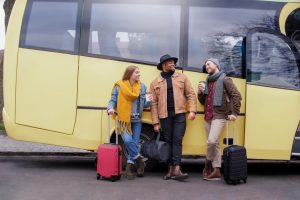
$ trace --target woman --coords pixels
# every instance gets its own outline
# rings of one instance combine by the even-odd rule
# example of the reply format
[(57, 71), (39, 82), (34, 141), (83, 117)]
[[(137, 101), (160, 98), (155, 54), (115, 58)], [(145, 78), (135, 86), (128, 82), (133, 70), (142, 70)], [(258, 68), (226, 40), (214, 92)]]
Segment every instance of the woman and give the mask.
[(125, 71), (122, 80), (117, 81), (114, 85), (110, 101), (109, 102), (107, 108), (108, 113), (111, 114), (118, 113), (118, 132), (122, 138), (128, 153), (129, 154), (127, 162), (126, 171), (126, 175), (127, 179), (131, 180), (135, 178), (135, 174), (132, 170), (134, 164), (137, 163), (137, 177), (143, 177), (144, 173), (145, 164), (139, 152), (139, 143), (142, 125), (141, 118), (144, 107), (149, 107), (152, 98), (148, 95), (149, 101), (146, 100), (146, 86), (140, 82), (140, 72), (138, 67), (134, 66), (128, 66)]

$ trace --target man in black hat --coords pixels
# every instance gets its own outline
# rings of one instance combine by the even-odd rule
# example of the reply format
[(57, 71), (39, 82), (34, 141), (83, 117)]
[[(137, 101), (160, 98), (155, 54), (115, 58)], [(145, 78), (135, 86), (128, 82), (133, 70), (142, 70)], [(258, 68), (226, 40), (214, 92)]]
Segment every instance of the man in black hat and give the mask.
[(186, 179), (189, 175), (186, 173), (181, 173), (180, 167), (182, 152), (182, 140), (185, 133), (186, 125), (186, 112), (189, 111), (188, 119), (193, 120), (195, 119), (197, 108), (197, 102), (195, 93), (188, 78), (184, 75), (175, 71), (175, 67), (178, 59), (167, 54), (160, 58), (160, 62), (157, 66), (157, 69), (162, 71), (159, 76), (152, 81), (150, 88), (150, 93), (152, 94), (151, 113), (153, 125), (156, 132), (162, 130), (162, 134), (165, 140), (171, 146), (171, 155), (168, 162), (169, 168), (168, 173), (164, 176), (164, 180), (173, 179), (177, 180)]

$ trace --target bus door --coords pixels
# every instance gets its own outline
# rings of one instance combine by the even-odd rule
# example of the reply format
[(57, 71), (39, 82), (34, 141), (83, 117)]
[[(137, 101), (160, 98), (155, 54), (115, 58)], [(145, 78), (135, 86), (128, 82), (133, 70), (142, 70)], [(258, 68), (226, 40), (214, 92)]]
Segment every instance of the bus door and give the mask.
[(247, 77), (246, 96), (246, 113), (245, 136), (245, 146), (247, 149), (248, 158), (263, 159), (271, 159), (290, 160), (293, 143), (300, 118), (300, 76), (299, 54), (294, 44), (287, 37), (272, 30), (261, 28), (255, 28), (248, 33), (246, 41), (246, 63), (247, 69), (246, 73)]
[(79, 46), (80, 21), (81, 11), (81, 1), (77, 0), (65, 1), (46, 1), (30, 0), (27, 5), (23, 21), (20, 45), (18, 56), (16, 95), (16, 123), (67, 134), (72, 134), (75, 122), (76, 112), (78, 64), (79, 60), (78, 52)]

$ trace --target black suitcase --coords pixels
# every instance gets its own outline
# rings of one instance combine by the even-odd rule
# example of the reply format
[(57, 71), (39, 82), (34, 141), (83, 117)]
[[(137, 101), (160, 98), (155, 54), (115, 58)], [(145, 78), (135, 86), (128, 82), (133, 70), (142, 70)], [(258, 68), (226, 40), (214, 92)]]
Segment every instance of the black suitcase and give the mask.
[[(224, 179), (227, 184), (233, 184), (235, 185), (239, 183), (242, 179), (245, 184), (247, 181), (247, 160), (246, 149), (242, 146), (234, 145), (234, 141), (235, 129), (234, 127), (233, 134), (233, 145), (228, 146), (229, 147), (224, 148), (223, 153), (223, 159)], [(226, 123), (226, 144), (228, 145), (228, 120)]]

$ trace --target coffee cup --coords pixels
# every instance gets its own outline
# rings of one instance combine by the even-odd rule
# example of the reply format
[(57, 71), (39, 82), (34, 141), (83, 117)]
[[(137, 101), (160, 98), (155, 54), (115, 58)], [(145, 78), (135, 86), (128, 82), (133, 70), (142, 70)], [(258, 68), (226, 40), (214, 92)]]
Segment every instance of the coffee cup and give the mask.
[(202, 88), (202, 92), (201, 90), (202, 93), (205, 91), (206, 83), (207, 82), (201, 81), (198, 83), (201, 84)]

